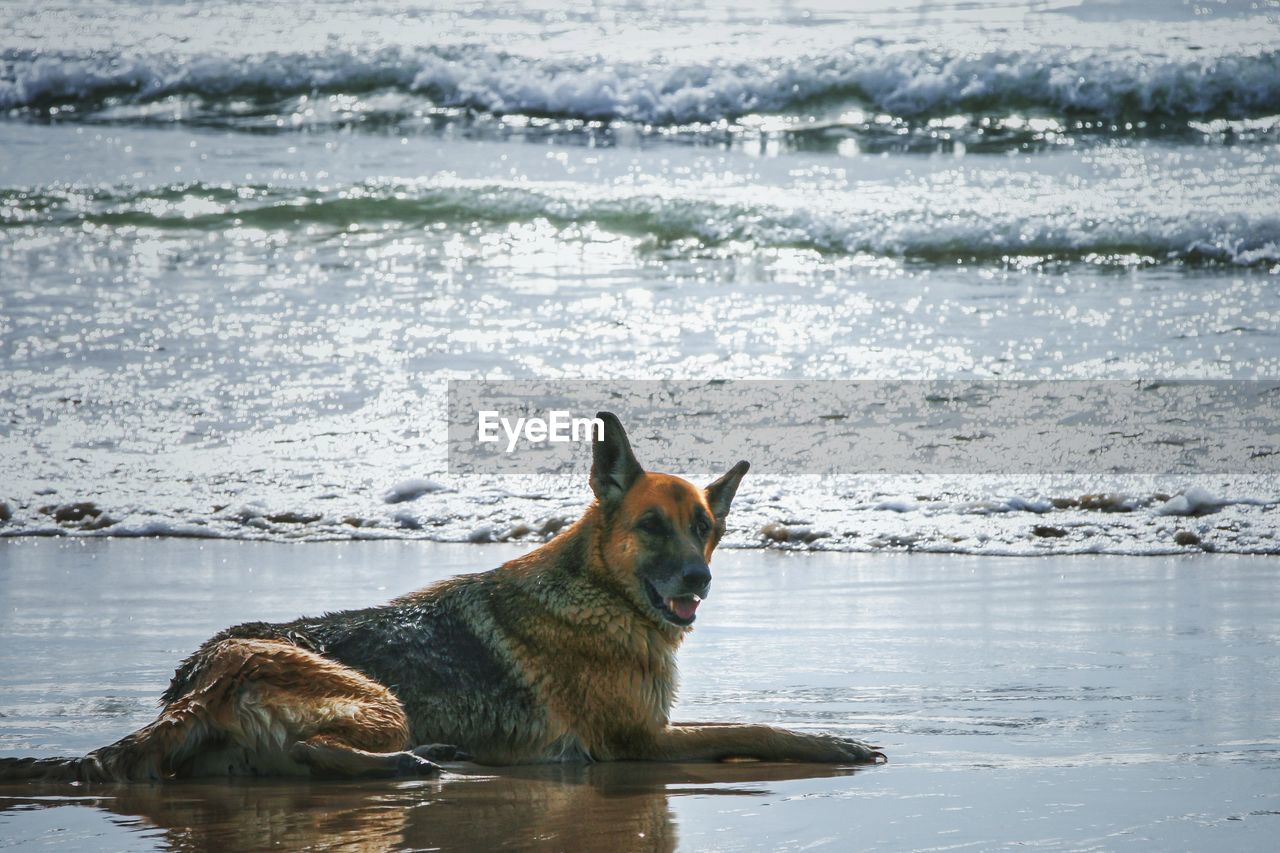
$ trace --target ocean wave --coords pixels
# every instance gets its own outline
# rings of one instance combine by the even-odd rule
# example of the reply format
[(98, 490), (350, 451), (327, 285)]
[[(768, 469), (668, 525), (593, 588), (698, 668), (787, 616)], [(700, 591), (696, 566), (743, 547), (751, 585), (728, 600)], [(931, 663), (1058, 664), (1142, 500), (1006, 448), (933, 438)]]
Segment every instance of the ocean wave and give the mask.
[(855, 194), (721, 189), (701, 191), (645, 188), (587, 188), (580, 184), (432, 180), (412, 183), (368, 183), (332, 190), (180, 184), (139, 191), (90, 189), (0, 191), (0, 228), (59, 226), (215, 231), (240, 228), (275, 230), (318, 228), (340, 235), (361, 227), (419, 229), (425, 226), (545, 222), (565, 230), (585, 225), (637, 240), (639, 247), (694, 251), (719, 248), (807, 249), (830, 254), (890, 256), (931, 261), (1080, 261), (1127, 266), (1171, 262), (1268, 266), (1280, 261), (1280, 216), (1273, 212), (1251, 214), (1210, 204), (1193, 194), (1176, 203), (1158, 196), (1117, 199), (1088, 186), (1057, 196), (1050, 207), (1040, 194), (1022, 189), (994, 198), (977, 190), (955, 195), (930, 186), (862, 188)]
[(1018, 112), (1100, 116), (1122, 120), (1234, 118), (1280, 114), (1280, 50), (1221, 55), (1143, 53), (1133, 50), (1045, 49), (954, 51), (915, 42), (893, 43), (867, 38), (838, 51), (815, 55), (697, 63), (637, 62), (604, 63), (586, 58), (532, 58), (475, 46), (242, 56), (216, 55), (54, 55), (12, 50), (0, 54), (0, 109), (91, 113), (107, 104), (150, 103), (173, 97), (194, 97), (229, 112), (242, 108), (241, 100), (282, 98), (312, 93), (357, 93), (390, 90), (418, 94), (437, 106), (483, 112), (661, 124), (729, 122), (754, 113), (807, 114), (831, 104), (855, 103), (896, 116), (916, 119), (957, 114), (1006, 114)]

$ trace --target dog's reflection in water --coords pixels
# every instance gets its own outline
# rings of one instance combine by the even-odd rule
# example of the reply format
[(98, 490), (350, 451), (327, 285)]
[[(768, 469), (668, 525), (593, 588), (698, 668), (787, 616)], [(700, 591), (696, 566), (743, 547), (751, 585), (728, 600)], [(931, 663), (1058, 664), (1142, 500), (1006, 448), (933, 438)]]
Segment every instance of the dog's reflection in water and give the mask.
[(611, 851), (676, 849), (679, 830), (671, 808), (672, 798), (684, 796), (755, 796), (771, 794), (770, 783), (797, 779), (846, 775), (857, 771), (827, 765), (742, 762), (713, 764), (621, 763), (516, 767), (493, 771), (471, 765), (450, 765), (439, 779), (404, 782), (195, 781), (161, 785), (100, 785), (77, 795), (64, 786), (45, 791), (31, 786), (0, 788), (0, 814), (51, 808), (91, 809), (107, 813), (111, 820), (156, 839), (158, 848), (171, 850), (300, 849), (388, 850), (401, 848), (490, 849), (509, 847)]

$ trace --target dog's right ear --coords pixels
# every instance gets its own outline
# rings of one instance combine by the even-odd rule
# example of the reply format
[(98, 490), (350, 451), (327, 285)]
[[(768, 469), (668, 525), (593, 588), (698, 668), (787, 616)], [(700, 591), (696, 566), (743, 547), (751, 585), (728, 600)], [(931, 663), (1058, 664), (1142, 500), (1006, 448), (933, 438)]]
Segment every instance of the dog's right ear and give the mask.
[(616, 416), (609, 412), (599, 412), (595, 417), (604, 424), (603, 436), (595, 441), (593, 451), (593, 465), (590, 480), (591, 487), (599, 502), (604, 506), (618, 501), (644, 473), (633, 452), (622, 424)]

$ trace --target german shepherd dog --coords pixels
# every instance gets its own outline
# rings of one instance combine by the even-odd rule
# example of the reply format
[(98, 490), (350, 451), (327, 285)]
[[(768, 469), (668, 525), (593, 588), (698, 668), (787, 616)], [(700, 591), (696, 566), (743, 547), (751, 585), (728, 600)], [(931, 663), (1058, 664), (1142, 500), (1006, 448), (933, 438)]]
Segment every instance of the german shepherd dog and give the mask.
[(165, 694), (159, 719), (111, 745), (73, 759), (0, 759), (0, 780), (125, 781), (217, 776), (297, 775), (349, 777), (433, 775), (441, 768), (431, 760), (466, 757), (487, 765), (625, 760), (702, 761), (736, 758), (845, 764), (884, 761), (884, 755), (862, 741), (753, 724), (687, 724), (668, 721), (676, 690), (675, 653), (692, 624), (713, 580), (708, 563), (725, 530), (726, 516), (748, 463), (743, 460), (703, 490), (676, 476), (643, 471), (616, 416), (600, 412), (604, 435), (595, 442), (590, 484), (596, 500), (580, 519), (545, 545), (490, 572), (453, 577), (380, 606), (279, 623), (247, 623), (222, 631), (180, 664)]

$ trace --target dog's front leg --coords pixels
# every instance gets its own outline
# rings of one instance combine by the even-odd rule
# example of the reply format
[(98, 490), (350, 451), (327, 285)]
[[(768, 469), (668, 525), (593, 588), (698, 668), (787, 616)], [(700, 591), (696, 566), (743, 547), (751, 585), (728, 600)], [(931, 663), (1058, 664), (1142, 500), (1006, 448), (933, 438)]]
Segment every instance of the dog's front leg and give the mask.
[(645, 757), (670, 761), (700, 761), (742, 758), (766, 761), (793, 761), (823, 763), (876, 763), (888, 760), (877, 748), (858, 740), (830, 735), (805, 734), (761, 724), (721, 724), (673, 723), (659, 731), (652, 742), (655, 755)]

